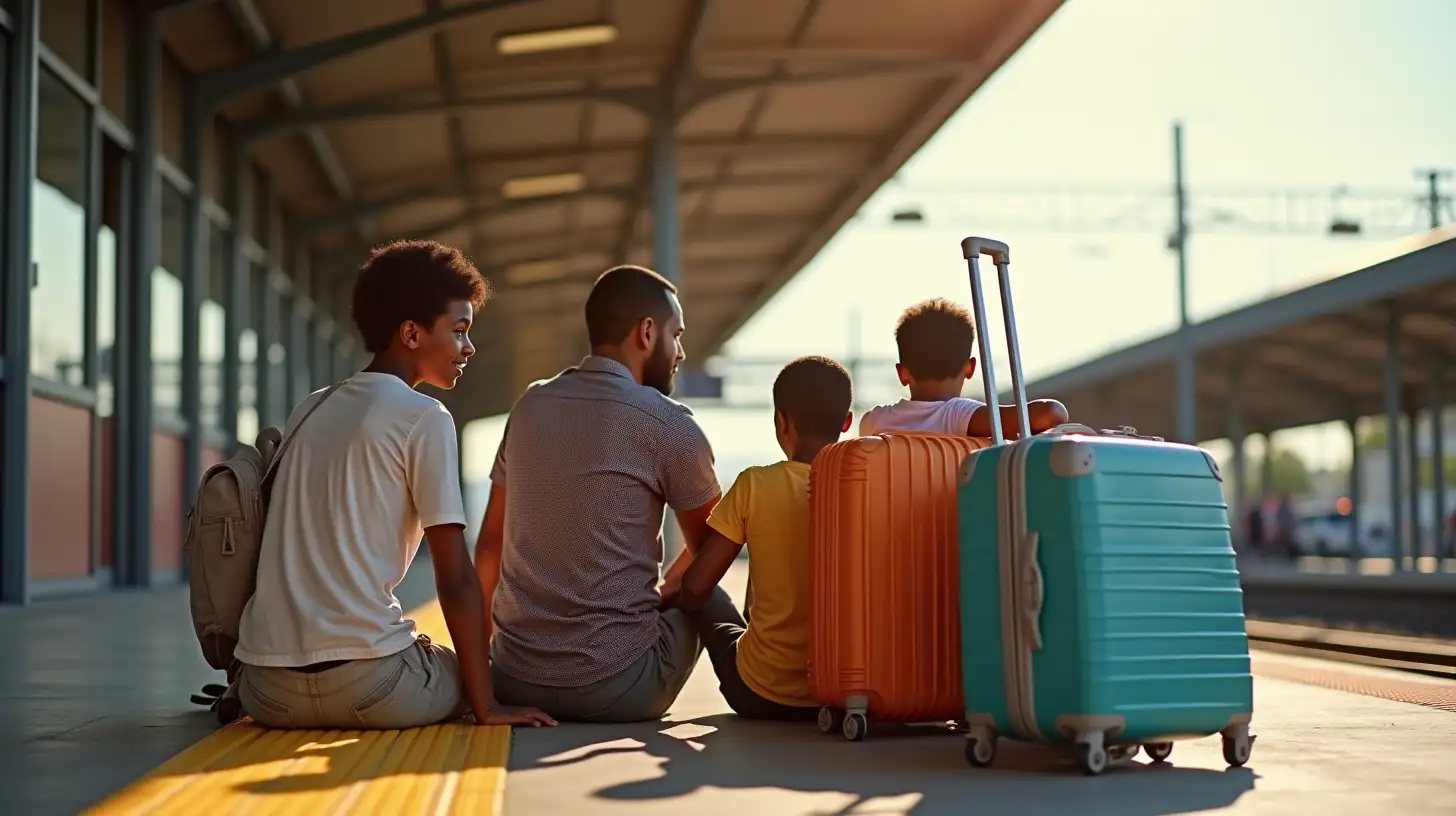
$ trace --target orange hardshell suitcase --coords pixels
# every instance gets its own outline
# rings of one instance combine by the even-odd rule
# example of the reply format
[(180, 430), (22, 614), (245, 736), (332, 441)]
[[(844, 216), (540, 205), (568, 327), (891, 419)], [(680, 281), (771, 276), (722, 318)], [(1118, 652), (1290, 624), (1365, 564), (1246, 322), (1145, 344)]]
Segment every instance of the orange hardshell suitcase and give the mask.
[(967, 455), (990, 444), (990, 440), (919, 432), (894, 432), (841, 441), (824, 449), (813, 462), (810, 479), (812, 580), (809, 668), (812, 691), (822, 703), (818, 725), (827, 733), (839, 728), (847, 740), (863, 739), (870, 719), (901, 723), (946, 722), (964, 718), (959, 598), (957, 490), (960, 465)]

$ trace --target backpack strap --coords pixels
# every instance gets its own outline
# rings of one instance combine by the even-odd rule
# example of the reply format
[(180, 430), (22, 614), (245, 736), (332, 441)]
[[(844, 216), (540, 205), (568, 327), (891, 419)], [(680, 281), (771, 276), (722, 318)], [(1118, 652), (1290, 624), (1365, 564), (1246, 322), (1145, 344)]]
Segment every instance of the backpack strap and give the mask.
[(307, 412), (303, 416), (290, 434), (282, 439), (277, 450), (268, 465), (260, 483), (260, 489), (265, 496), (271, 495), (271, 486), (279, 464), (283, 455), (308, 419), (336, 390), (348, 380), (342, 380), (330, 386)]

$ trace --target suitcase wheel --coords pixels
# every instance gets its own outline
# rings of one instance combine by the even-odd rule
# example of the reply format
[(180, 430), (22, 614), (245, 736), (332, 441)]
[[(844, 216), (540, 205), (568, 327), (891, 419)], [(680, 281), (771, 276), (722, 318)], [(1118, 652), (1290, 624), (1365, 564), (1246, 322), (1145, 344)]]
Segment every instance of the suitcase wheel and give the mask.
[(863, 740), (868, 730), (868, 724), (865, 714), (858, 712), (852, 712), (845, 715), (842, 727), (842, 734), (847, 741), (859, 741)]
[(994, 761), (996, 754), (996, 738), (994, 734), (984, 733), (973, 731), (966, 741), (965, 750), (965, 756), (968, 763), (974, 767), (981, 768), (990, 766)]
[(1109, 758), (1106, 750), (1101, 743), (1101, 739), (1094, 742), (1078, 742), (1077, 747), (1077, 763), (1079, 768), (1085, 775), (1092, 776), (1100, 775), (1107, 767)]
[(822, 733), (829, 734), (842, 729), (843, 721), (844, 712), (826, 705), (819, 709), (817, 721), (818, 726)]
[(1224, 759), (1230, 767), (1242, 767), (1247, 763), (1250, 757), (1253, 743), (1255, 738), (1250, 735), (1246, 728), (1241, 728), (1233, 733), (1226, 733), (1222, 735), (1222, 746)]
[(1162, 742), (1160, 743), (1149, 743), (1143, 746), (1143, 749), (1149, 758), (1155, 763), (1165, 763), (1173, 751), (1174, 746), (1172, 742)]

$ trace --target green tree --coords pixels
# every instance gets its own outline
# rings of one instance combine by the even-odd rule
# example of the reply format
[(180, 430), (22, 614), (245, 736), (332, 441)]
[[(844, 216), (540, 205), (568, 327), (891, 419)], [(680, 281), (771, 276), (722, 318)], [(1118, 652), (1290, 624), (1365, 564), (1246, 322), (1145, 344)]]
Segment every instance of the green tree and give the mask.
[[(1388, 436), (1386, 426), (1382, 423), (1371, 422), (1365, 425), (1360, 435), (1359, 446), (1361, 452), (1382, 451), (1386, 449)], [(1444, 457), (1444, 471), (1445, 484), (1449, 487), (1456, 486), (1456, 453), (1447, 453)], [(1431, 457), (1422, 459), (1419, 470), (1421, 486), (1431, 488), (1434, 484), (1434, 471)], [(1448, 432), (1447, 437), (1447, 447), (1456, 442)], [(1403, 458), (1406, 454), (1404, 448), (1401, 452)], [(1402, 435), (1407, 432), (1402, 427)]]
[(1249, 487), (1251, 496), (1262, 493), (1270, 497), (1286, 492), (1294, 496), (1301, 495), (1309, 491), (1312, 483), (1307, 466), (1299, 455), (1290, 450), (1281, 450), (1276, 447), (1273, 452), (1271, 475), (1272, 484), (1266, 486), (1261, 483), (1263, 468), (1262, 462), (1255, 458), (1247, 464), (1248, 472), (1245, 482)]

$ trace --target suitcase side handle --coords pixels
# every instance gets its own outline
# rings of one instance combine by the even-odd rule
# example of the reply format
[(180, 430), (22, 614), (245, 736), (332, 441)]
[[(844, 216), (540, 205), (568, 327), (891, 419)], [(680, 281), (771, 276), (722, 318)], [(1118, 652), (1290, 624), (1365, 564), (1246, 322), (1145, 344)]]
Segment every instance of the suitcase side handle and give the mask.
[(1019, 613), (1023, 639), (1030, 651), (1041, 651), (1043, 644), (1040, 629), (1040, 619), (1045, 599), (1044, 578), (1039, 563), (1039, 533), (1031, 532), (1022, 537), (1024, 552), (1022, 566), (1023, 591), (1020, 595), (1022, 603)]
[(981, 254), (991, 257), (997, 270), (1011, 369), (1014, 402), (1023, 438), (1028, 437), (1030, 425), (1018, 336), (1012, 301), (1009, 267), (1009, 247), (1003, 242), (988, 238), (971, 236), (961, 242), (964, 256), (968, 264), (979, 354), (981, 358), (980, 366), (992, 428), (992, 437), (997, 445), (1006, 442), (1000, 419), (1000, 410), (989, 340), (986, 331), (987, 318), (979, 262)]

